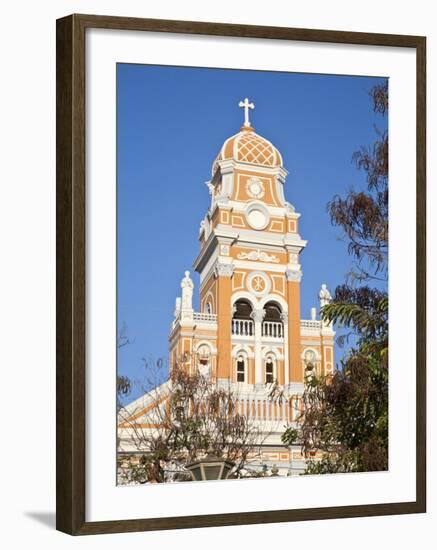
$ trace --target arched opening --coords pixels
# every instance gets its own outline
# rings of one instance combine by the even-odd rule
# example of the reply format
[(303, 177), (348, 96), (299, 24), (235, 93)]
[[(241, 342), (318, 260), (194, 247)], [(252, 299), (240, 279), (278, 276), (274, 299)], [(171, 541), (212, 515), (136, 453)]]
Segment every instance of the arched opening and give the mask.
[(305, 379), (310, 380), (313, 378), (316, 373), (316, 364), (317, 356), (316, 352), (312, 349), (307, 349), (304, 354), (305, 375)]
[(251, 319), (252, 307), (252, 305), (248, 300), (244, 299), (240, 299), (235, 302), (234, 307), (234, 318), (237, 319)]
[(247, 360), (247, 359), (244, 354), (239, 354), (236, 359), (236, 378), (237, 382), (246, 382)]
[(271, 384), (274, 382), (275, 378), (275, 358), (270, 355), (266, 357), (265, 364), (265, 383), (267, 384)]
[(262, 328), (262, 335), (267, 337), (274, 338), (283, 338), (284, 334), (282, 318), (282, 309), (275, 301), (270, 301), (265, 304), (264, 308), (265, 314), (263, 323)]
[(252, 317), (252, 305), (248, 300), (240, 299), (235, 302), (233, 309), (232, 328), (232, 334), (236, 335), (245, 336), (254, 336), (254, 329)]
[(198, 369), (200, 373), (204, 376), (209, 375), (211, 367), (211, 351), (208, 345), (203, 344), (198, 347), (197, 352), (197, 357)]

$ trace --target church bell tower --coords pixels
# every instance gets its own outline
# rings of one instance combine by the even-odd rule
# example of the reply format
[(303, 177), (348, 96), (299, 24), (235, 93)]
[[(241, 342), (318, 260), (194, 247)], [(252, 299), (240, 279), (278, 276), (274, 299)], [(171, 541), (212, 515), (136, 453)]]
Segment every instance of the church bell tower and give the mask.
[(202, 368), (220, 384), (237, 384), (257, 391), (274, 383), (301, 394), (310, 357), (312, 367), (326, 373), (333, 371), (333, 330), (316, 319), (314, 311), (310, 320), (302, 322), (300, 307), (300, 287), (302, 276), (300, 256), (307, 243), (299, 234), (299, 215), (291, 204), (285, 200), (284, 189), (287, 175), (280, 152), (270, 141), (256, 133), (250, 121), (250, 112), (255, 107), (247, 98), (238, 105), (244, 110), (244, 122), (239, 132), (224, 142), (212, 166), (212, 178), (206, 183), (210, 194), (210, 207), (201, 223), (199, 232), (200, 252), (194, 263), (194, 269), (200, 274), (200, 312), (193, 312), (191, 299), (193, 284), (187, 271), (182, 282), (182, 300), (178, 298), (170, 340), (170, 356), (173, 361), (182, 354), (189, 357), (190, 368)]
[[(292, 204), (285, 200), (284, 190), (287, 175), (280, 152), (270, 141), (256, 133), (249, 116), (255, 105), (246, 99), (238, 104), (244, 111), (244, 122), (239, 131), (224, 142), (213, 164), (211, 178), (207, 183), (210, 196), (210, 205), (201, 223), (199, 232), (200, 250), (193, 267), (200, 275), (200, 311), (193, 311), (194, 284), (189, 271), (185, 272), (180, 284), (181, 290), (176, 302), (169, 338), (170, 368), (179, 366), (193, 374), (199, 373), (213, 384), (230, 390), (234, 398), (234, 412), (247, 418), (259, 432), (259, 444), (250, 451), (248, 469), (263, 472), (269, 467), (281, 475), (289, 475), (306, 470), (306, 459), (297, 443), (285, 449), (282, 439), (285, 425), (299, 429), (305, 384), (314, 374), (329, 375), (334, 371), (334, 332), (331, 325), (318, 318), (316, 307), (311, 307), (310, 319), (301, 319), (300, 288), (302, 275), (300, 255), (308, 243), (299, 234), (299, 215)], [(158, 387), (164, 398), (155, 405), (151, 405), (156, 398), (156, 388), (132, 403), (129, 410), (132, 418), (146, 429), (154, 429), (156, 420), (155, 409), (164, 406), (164, 400), (172, 395), (172, 378)], [(139, 448), (132, 446), (131, 423), (123, 422), (120, 443), (124, 450), (137, 453)], [(329, 303), (331, 296), (324, 283), (319, 292), (320, 308)]]

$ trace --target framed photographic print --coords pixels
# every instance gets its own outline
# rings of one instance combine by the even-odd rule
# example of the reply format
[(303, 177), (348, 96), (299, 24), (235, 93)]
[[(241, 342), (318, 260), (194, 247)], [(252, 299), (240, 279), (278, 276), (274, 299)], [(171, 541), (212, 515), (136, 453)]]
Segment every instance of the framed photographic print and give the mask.
[(425, 388), (425, 37), (97, 16), (72, 15), (57, 21), (57, 529), (75, 535), (425, 512), (426, 507)]

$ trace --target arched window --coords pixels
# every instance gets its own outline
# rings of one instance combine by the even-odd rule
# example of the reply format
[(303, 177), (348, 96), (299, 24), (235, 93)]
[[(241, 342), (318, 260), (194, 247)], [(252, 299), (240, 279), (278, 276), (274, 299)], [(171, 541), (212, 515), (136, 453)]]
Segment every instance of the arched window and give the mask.
[(237, 358), (236, 363), (236, 376), (237, 382), (245, 382), (246, 372), (246, 363), (245, 359), (243, 355), (239, 355)]
[(235, 301), (234, 307), (234, 311), (233, 318), (236, 319), (240, 319), (247, 320), (251, 319), (252, 307), (251, 303), (248, 300), (242, 299)]
[(282, 311), (279, 305), (275, 302), (266, 302), (264, 309), (265, 313), (262, 328), (262, 335), (265, 336), (275, 338), (284, 338), (283, 324), (281, 316)]
[(210, 362), (211, 354), (210, 349), (207, 345), (203, 344), (198, 348), (197, 353), (198, 367), (199, 371), (203, 376), (207, 376), (210, 371)]
[(316, 362), (317, 356), (315, 351), (311, 349), (307, 349), (309, 350), (306, 350), (304, 355), (305, 373), (305, 377), (309, 379), (311, 379), (316, 373)]
[(273, 302), (269, 302), (265, 304), (264, 309), (266, 313), (264, 319), (266, 321), (277, 322), (281, 322), (281, 312), (282, 312), (280, 307), (277, 303)]
[(275, 362), (274, 357), (268, 355), (265, 361), (265, 383), (267, 384), (271, 384), (274, 382), (275, 378)]
[(253, 321), (251, 316), (252, 312), (252, 306), (248, 300), (241, 299), (236, 301), (233, 308), (232, 329), (232, 334), (244, 336), (254, 336), (254, 330)]

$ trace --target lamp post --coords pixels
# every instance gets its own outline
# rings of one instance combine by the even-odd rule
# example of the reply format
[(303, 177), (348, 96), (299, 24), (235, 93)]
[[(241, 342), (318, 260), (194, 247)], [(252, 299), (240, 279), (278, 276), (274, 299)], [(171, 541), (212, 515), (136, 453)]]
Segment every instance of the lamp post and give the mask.
[(292, 445), (290, 445), (289, 448), (289, 466), (287, 474), (288, 477), (293, 475), (292, 458)]
[(235, 464), (231, 461), (215, 456), (212, 451), (209, 451), (204, 459), (193, 462), (187, 465), (186, 467), (190, 472), (194, 481), (216, 480), (227, 479), (231, 471)]

